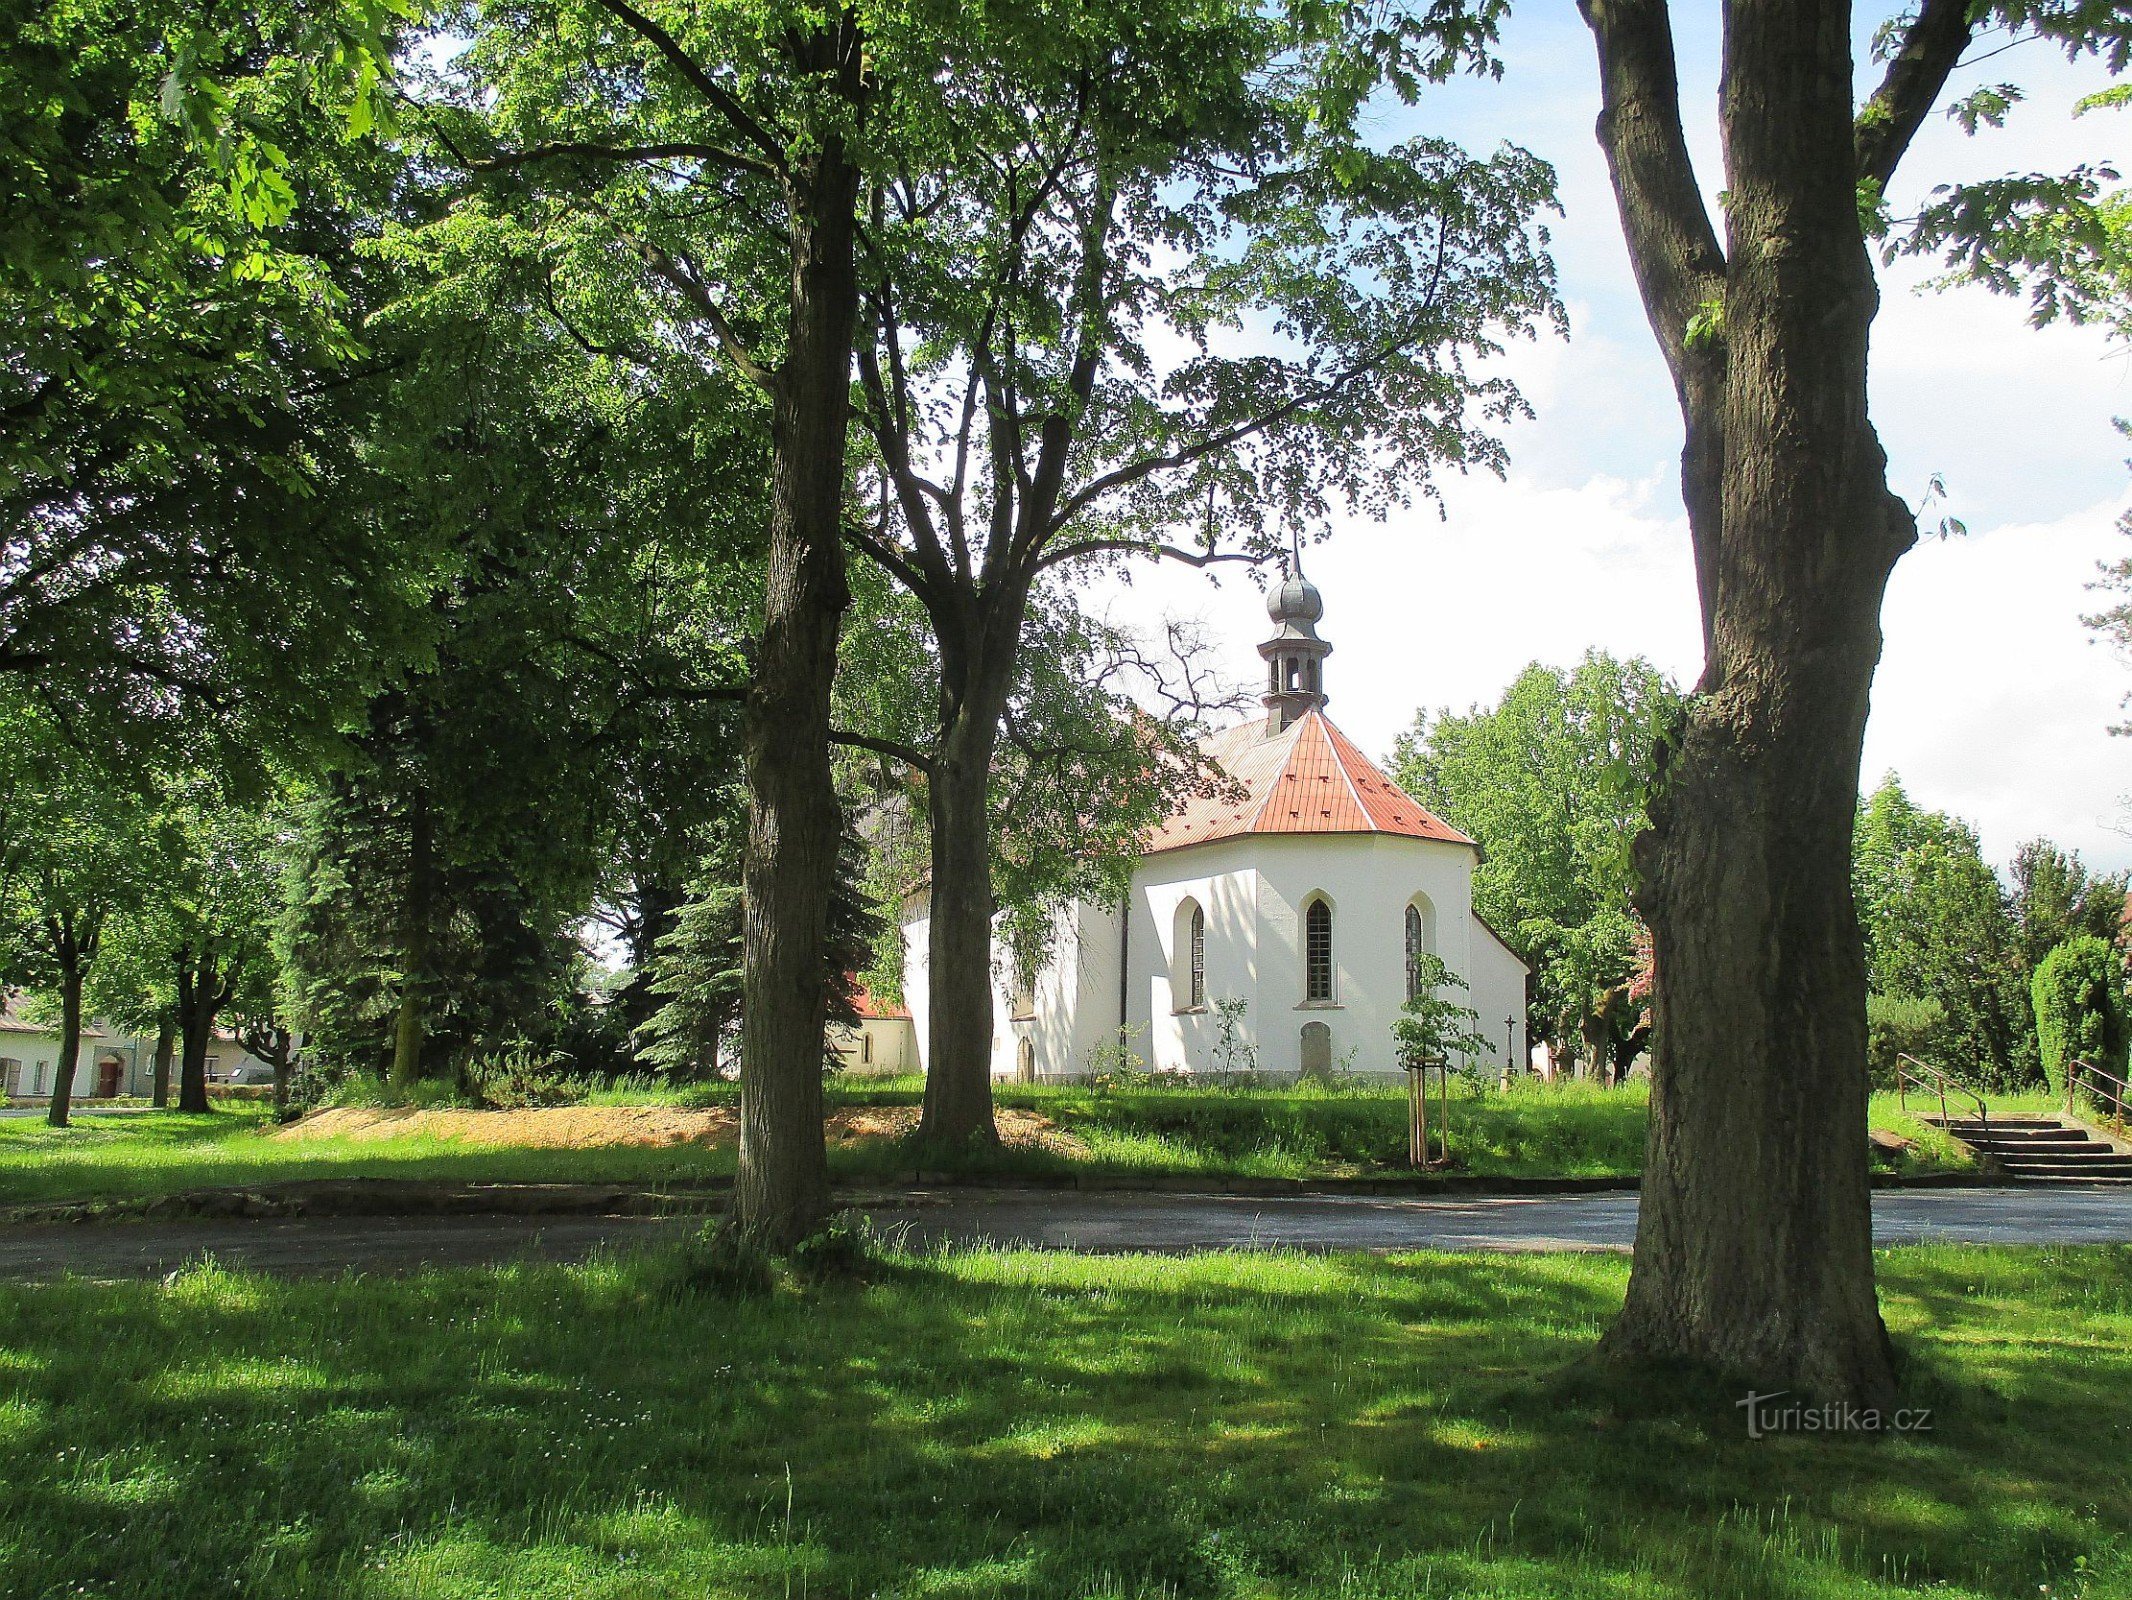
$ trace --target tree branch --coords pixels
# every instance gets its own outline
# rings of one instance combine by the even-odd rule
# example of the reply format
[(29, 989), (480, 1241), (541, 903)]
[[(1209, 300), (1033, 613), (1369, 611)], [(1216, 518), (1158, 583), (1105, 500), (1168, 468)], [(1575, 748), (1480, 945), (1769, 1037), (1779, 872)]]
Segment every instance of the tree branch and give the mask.
[(1202, 568), (1218, 563), (1231, 562), (1254, 564), (1264, 558), (1244, 551), (1187, 550), (1174, 545), (1123, 538), (1082, 540), (1050, 550), (1036, 563), (1033, 570), (1038, 572), (1089, 555), (1106, 552), (1137, 552)]
[(903, 762), (929, 777), (936, 770), (933, 759), (914, 748), (897, 741), (860, 734), (844, 730), (832, 729), (829, 734), (830, 742), (848, 747), (863, 748)]
[(575, 157), (626, 163), (681, 159), (701, 160), (727, 170), (775, 179), (780, 174), (765, 162), (716, 145), (686, 141), (632, 146), (612, 146), (570, 141), (557, 141), (466, 162), (475, 171), (502, 171), (549, 159)]
[(1975, 33), (1969, 0), (1925, 0), (1889, 64), (1881, 85), (1863, 106), (1856, 123), (1859, 177), (1886, 186)]
[(751, 144), (762, 153), (771, 171), (782, 179), (791, 175), (782, 144), (694, 59), (666, 29), (624, 0), (598, 0), (599, 4), (652, 44), (667, 62)]
[(675, 288), (698, 312), (710, 327), (722, 351), (741, 374), (766, 392), (773, 391), (776, 379), (775, 373), (757, 362), (745, 343), (733, 328), (707, 286), (659, 246), (649, 240), (639, 240), (638, 248), (640, 256), (652, 272)]
[(1607, 158), (1633, 266), (1645, 308), (1677, 384), (1682, 383), (1691, 353), (1687, 328), (1698, 312), (1722, 295), (1725, 270), (1724, 254), (1703, 203), (1681, 124), (1677, 68), (1666, 0), (1580, 0), (1580, 8), (1595, 37), (1601, 71), (1602, 105), (1596, 133)]

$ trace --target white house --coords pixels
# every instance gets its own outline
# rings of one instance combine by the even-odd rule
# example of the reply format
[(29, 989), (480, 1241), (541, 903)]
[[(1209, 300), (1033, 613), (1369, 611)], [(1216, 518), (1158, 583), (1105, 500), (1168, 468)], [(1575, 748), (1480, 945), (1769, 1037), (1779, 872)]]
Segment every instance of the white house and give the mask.
[[(105, 1021), (84, 1018), (71, 1093), (78, 1100), (151, 1095), (153, 1086), (155, 1037), (122, 1033)], [(61, 1045), (58, 1021), (38, 1022), (23, 1015), (12, 1000), (0, 1012), (0, 1103), (37, 1103), (49, 1098), (57, 1079)], [(244, 1049), (230, 1030), (216, 1029), (206, 1058), (209, 1083), (226, 1082), (241, 1068), (265, 1078), (266, 1066)]]
[(885, 1003), (861, 986), (853, 1000), (859, 1018), (855, 1025), (832, 1025), (828, 1031), (828, 1047), (837, 1054), (844, 1070), (855, 1074), (896, 1075), (918, 1072), (919, 1056), (909, 1009)]
[[(1214, 735), (1203, 747), (1242, 792), (1190, 800), (1150, 838), (1122, 908), (1077, 902), (1057, 914), (1044, 963), (1031, 977), (1017, 977), (1004, 950), (995, 945), (994, 1076), (1030, 1079), (1080, 1076), (1120, 1039), (1153, 1070), (1202, 1072), (1214, 1069), (1222, 1001), (1244, 1002), (1240, 1039), (1266, 1073), (1396, 1072), (1391, 1027), (1411, 992), (1414, 953), (1430, 951), (1467, 982), (1496, 1066), (1523, 1059), (1527, 967), (1470, 908), (1477, 844), (1408, 797), (1324, 715), (1323, 663), (1332, 648), (1314, 631), (1324, 609), (1317, 588), (1298, 576), (1274, 587), (1267, 604), (1277, 632), (1259, 648), (1269, 667), (1264, 717)], [(922, 890), (904, 907), (905, 988), (921, 1062), (927, 1037), (928, 911)]]

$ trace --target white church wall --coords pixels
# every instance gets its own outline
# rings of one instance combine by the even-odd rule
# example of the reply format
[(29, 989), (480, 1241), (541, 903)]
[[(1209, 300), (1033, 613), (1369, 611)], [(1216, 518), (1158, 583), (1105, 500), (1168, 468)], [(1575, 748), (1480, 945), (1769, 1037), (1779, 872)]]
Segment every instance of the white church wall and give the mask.
[[(1261, 1064), (1269, 1071), (1290, 1075), (1302, 1070), (1302, 1027), (1320, 1020), (1331, 1030), (1331, 1058), (1357, 1074), (1386, 1075), (1396, 1072), (1391, 1030), (1406, 994), (1406, 909), (1419, 900), (1433, 951), (1462, 976), (1470, 973), (1472, 958), (1464, 915), (1444, 916), (1445, 907), (1461, 912), (1469, 905), (1473, 851), (1467, 846), (1390, 835), (1264, 836), (1262, 855), (1261, 965), (1266, 972), (1261, 1005)], [(1303, 933), (1306, 904), (1319, 895), (1332, 907), (1333, 994), (1330, 1004), (1306, 1001)]]
[(1010, 1022), (1008, 1034), (995, 1042), (993, 1070), (996, 1077), (1018, 1077), (1021, 1067), (1020, 1040), (1030, 1042), (1030, 1066), (1040, 1080), (1086, 1076), (1093, 1053), (1115, 1036), (1119, 1009), (1119, 912), (1084, 900), (1061, 908), (1053, 917), (1048, 956), (1033, 985), (1031, 1015)]
[[(996, 1079), (1014, 1079), (1022, 1073), (1022, 1041), (1029, 1041), (1032, 1070), (1039, 1079), (1085, 1076), (1092, 1051), (1115, 1036), (1118, 1013), (1118, 913), (1091, 902), (1076, 902), (1055, 913), (1048, 954), (1025, 995), (1015, 994), (1015, 978), (1003, 941), (995, 940), (991, 991), (994, 1007), (992, 1074)], [(912, 1065), (924, 1071), (929, 1049), (929, 903), (922, 893), (907, 900), (902, 918), (905, 1002), (910, 1015)]]
[[(1494, 1041), (1505, 1017), (1524, 1015), (1524, 967), (1469, 913), (1473, 851), (1464, 845), (1387, 835), (1254, 835), (1159, 853), (1140, 863), (1125, 914), (1130, 917), (1124, 997), (1133, 1047), (1152, 1069), (1209, 1072), (1218, 1031), (1215, 1001), (1241, 997), (1261, 1072), (1290, 1077), (1302, 1071), (1302, 1028), (1311, 1021), (1327, 1024), (1333, 1064), (1364, 1075), (1396, 1074), (1391, 1029), (1405, 998), (1405, 916), (1410, 903), (1422, 911), (1426, 944), (1469, 982), (1482, 1033)], [(1016, 997), (1004, 953), (995, 955), (993, 1075), (1008, 1080), (1022, 1071), (1021, 1041), (1030, 1044), (1030, 1064), (1038, 1079), (1082, 1078), (1095, 1052), (1117, 1036), (1120, 994), (1120, 913), (1084, 901), (1061, 909), (1053, 926), (1050, 953), (1026, 997)], [(904, 912), (906, 1001), (920, 1066), (928, 1048), (927, 913), (923, 897), (914, 897)], [(1334, 996), (1327, 1005), (1306, 1001), (1302, 923), (1311, 897), (1323, 896), (1333, 911)], [(1205, 1007), (1188, 1007), (1184, 907), (1196, 903), (1205, 914)]]
[[(1252, 839), (1230, 839), (1144, 858), (1135, 874), (1128, 958), (1131, 967), (1129, 1027), (1137, 1030), (1135, 1047), (1153, 1069), (1167, 1071), (1210, 1071), (1218, 1026), (1214, 1001), (1241, 997), (1248, 1003), (1247, 1026), (1257, 1027), (1259, 968), (1256, 950), (1259, 891)], [(1205, 915), (1205, 1005), (1195, 1009), (1187, 1005), (1188, 950), (1180, 941), (1187, 924), (1181, 914), (1188, 905), (1197, 905)]]
[(1473, 988), (1468, 1001), (1479, 1014), (1478, 1030), (1490, 1040), (1495, 1067), (1522, 1062), (1529, 1043), (1526, 1020), (1526, 966), (1500, 939), (1475, 917), (1472, 921), (1471, 944), (1474, 964), (1466, 975)]
[(917, 1069), (923, 1071), (930, 1045), (929, 940), (930, 910), (928, 894), (922, 891), (909, 896), (905, 901), (901, 921), (903, 941), (903, 990), (906, 1009), (910, 1016)]
[[(1386, 835), (1259, 835), (1162, 853), (1143, 863), (1134, 894), (1134, 1024), (1146, 1028), (1151, 1066), (1167, 1070), (1209, 1070), (1218, 1023), (1212, 1002), (1231, 996), (1247, 1001), (1247, 1025), (1262, 1072), (1289, 1077), (1303, 1070), (1302, 1030), (1311, 1021), (1328, 1026), (1332, 1062), (1368, 1076), (1395, 1074), (1391, 1029), (1405, 998), (1406, 909), (1412, 903), (1422, 910), (1426, 944), (1471, 983), (1484, 1019), (1514, 991), (1522, 1015), (1522, 970), (1468, 915), (1473, 854), (1469, 846)], [(1207, 911), (1205, 1011), (1179, 1012), (1173, 982), (1180, 968), (1178, 907), (1193, 898)], [(1332, 910), (1333, 995), (1329, 1003), (1306, 1000), (1303, 929), (1306, 905), (1321, 896)]]

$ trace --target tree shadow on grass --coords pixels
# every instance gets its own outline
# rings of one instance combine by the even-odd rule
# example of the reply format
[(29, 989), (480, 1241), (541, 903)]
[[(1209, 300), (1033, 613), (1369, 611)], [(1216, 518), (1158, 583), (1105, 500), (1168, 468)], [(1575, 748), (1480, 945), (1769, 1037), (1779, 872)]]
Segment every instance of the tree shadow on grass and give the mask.
[[(860, 1280), (741, 1298), (672, 1292), (657, 1260), (293, 1284), (202, 1269), (161, 1285), (0, 1289), (11, 1355), (0, 1363), (0, 1480), (10, 1485), (4, 1590), (171, 1595), (1024, 1595), (1853, 1595), (1877, 1580), (2029, 1594), (2080, 1559), (2123, 1566), (2129, 1509), (2097, 1498), (2124, 1477), (2125, 1296), (2081, 1299), (2086, 1257), (1996, 1275), (1928, 1252), (1889, 1268), (1907, 1346), (1953, 1391), (1985, 1363), (2012, 1400), (2041, 1400), (2056, 1442), (2021, 1439), (2018, 1417), (1960, 1404), (1933, 1435), (1864, 1448), (1802, 1438), (1754, 1442), (1683, 1414), (1634, 1417), (1547, 1391), (1618, 1305), (1625, 1263), (1597, 1256), (1099, 1258), (975, 1253), (893, 1257)], [(2005, 1295), (2045, 1294), (2087, 1356), (2064, 1367), (2065, 1343), (1995, 1342)]]

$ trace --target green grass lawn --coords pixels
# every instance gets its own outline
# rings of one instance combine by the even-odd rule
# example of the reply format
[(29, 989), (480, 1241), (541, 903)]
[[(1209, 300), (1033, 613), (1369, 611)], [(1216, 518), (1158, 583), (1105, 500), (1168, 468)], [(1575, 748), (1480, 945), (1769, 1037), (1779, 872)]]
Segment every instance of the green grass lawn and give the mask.
[(437, 1138), (274, 1140), (270, 1106), (232, 1102), (206, 1114), (155, 1112), (106, 1117), (77, 1117), (72, 1127), (59, 1131), (29, 1120), (0, 1122), (0, 1204), (152, 1195), (186, 1189), (334, 1178), (375, 1177), (472, 1181), (602, 1181), (674, 1184), (732, 1174), (735, 1156), (728, 1147), (645, 1147), (578, 1150), (480, 1147)]
[[(728, 1177), (735, 1163), (731, 1145), (549, 1149), (476, 1146), (439, 1138), (274, 1140), (261, 1102), (229, 1102), (205, 1116), (167, 1112), (79, 1118), (70, 1130), (50, 1130), (32, 1118), (0, 1121), (0, 1205), (323, 1178), (388, 1177), (530, 1182), (585, 1181), (683, 1185)], [(1220, 1091), (1163, 1087), (1101, 1093), (1075, 1085), (1001, 1086), (999, 1104), (1042, 1112), (1081, 1142), (1075, 1155), (1019, 1147), (963, 1159), (964, 1170), (1007, 1174), (1300, 1179), (1404, 1176), (1406, 1101), (1397, 1086), (1246, 1088)], [(1531, 1084), (1453, 1097), (1453, 1149), (1461, 1171), (1481, 1176), (1599, 1178), (1632, 1175), (1641, 1169), (1646, 1118), (1644, 1089)], [(1872, 1122), (1917, 1141), (1910, 1152), (1877, 1158), (1882, 1168), (1912, 1172), (1962, 1170), (1969, 1158), (1946, 1137), (1901, 1112), (1890, 1095), (1873, 1101)], [(907, 1141), (880, 1139), (833, 1149), (832, 1168), (847, 1182), (908, 1179), (919, 1159)], [(846, 1079), (831, 1086), (833, 1104), (916, 1104), (922, 1089), (913, 1081)], [(624, 1089), (593, 1097), (608, 1104), (707, 1104), (735, 1098), (733, 1085), (716, 1085), (660, 1094)], [(2027, 1103), (2008, 1099), (1993, 1106), (2015, 1111)]]
[(869, 1278), (739, 1300), (677, 1289), (670, 1255), (591, 1265), (291, 1283), (197, 1268), (162, 1284), (0, 1286), (0, 1594), (363, 1598), (370, 1600), (933, 1597), (1548, 1597), (1809, 1600), (1891, 1595), (2121, 1598), (2132, 1586), (2132, 1250), (1927, 1249), (1883, 1256), (1884, 1305), (1905, 1357), (1907, 1401), (1933, 1408), (1932, 1431), (1869, 1444), (1798, 1436), (1749, 1441), (1728, 1393), (1657, 1411), (1557, 1380), (1618, 1306), (1626, 1263), (1608, 1256), (1094, 1258), (983, 1254), (887, 1259)]

